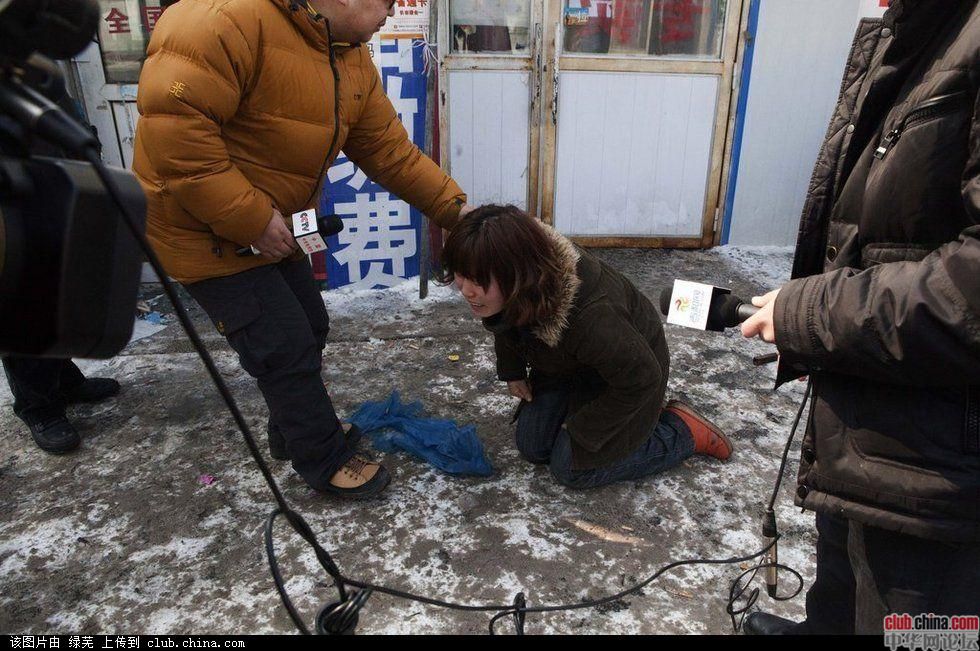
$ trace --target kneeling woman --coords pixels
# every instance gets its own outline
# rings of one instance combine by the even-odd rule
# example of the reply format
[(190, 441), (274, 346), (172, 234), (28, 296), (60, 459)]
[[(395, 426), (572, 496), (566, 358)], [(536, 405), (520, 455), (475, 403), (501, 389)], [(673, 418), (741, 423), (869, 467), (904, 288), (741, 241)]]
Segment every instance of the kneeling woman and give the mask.
[(670, 363), (662, 322), (654, 306), (624, 276), (545, 225), (512, 206), (487, 205), (473, 211), (452, 230), (442, 253), (442, 281), (454, 281), (473, 311), (494, 335), (498, 376), (522, 402), (517, 422), (517, 448), (532, 463), (548, 463), (555, 480), (571, 488), (588, 488), (653, 474), (674, 466), (695, 452), (727, 460), (733, 447), (722, 431), (679, 400), (663, 405)]

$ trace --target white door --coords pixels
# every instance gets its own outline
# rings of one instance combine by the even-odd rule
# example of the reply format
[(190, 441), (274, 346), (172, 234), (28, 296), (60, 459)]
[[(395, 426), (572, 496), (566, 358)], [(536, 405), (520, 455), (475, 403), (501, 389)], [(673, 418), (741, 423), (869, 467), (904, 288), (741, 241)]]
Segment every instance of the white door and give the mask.
[(443, 0), (439, 2), (440, 84), (440, 109), (441, 161), (468, 194), (469, 202), (474, 205), (490, 203), (514, 204), (532, 213), (536, 212), (538, 166), (537, 161), (538, 133), (536, 118), (540, 104), (540, 78), (537, 72), (540, 61), (542, 0)]
[(719, 213), (740, 9), (737, 0), (562, 0), (551, 3), (546, 40), (553, 49), (547, 54), (554, 63), (544, 82), (551, 104), (544, 121), (545, 138), (542, 215), (560, 231), (586, 244), (605, 246), (711, 246)]
[(515, 203), (586, 245), (699, 247), (712, 245), (721, 206), (742, 0), (446, 0), (440, 3), (442, 162), (470, 195), (470, 203)]

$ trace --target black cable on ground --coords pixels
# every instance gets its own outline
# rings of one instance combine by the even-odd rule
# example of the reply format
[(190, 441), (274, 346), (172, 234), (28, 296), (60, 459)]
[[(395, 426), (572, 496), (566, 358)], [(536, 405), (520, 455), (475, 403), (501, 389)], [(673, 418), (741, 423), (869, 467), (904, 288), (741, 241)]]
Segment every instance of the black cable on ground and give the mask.
[[(529, 613), (540, 613), (593, 608), (617, 601), (626, 596), (637, 593), (666, 572), (680, 566), (701, 564), (712, 565), (736, 564), (751, 560), (765, 554), (772, 545), (772, 544), (750, 555), (721, 559), (705, 559), (699, 558), (677, 561), (664, 566), (643, 581), (612, 595), (598, 599), (571, 604), (562, 604), (550, 606), (522, 607), (518, 604), (503, 606), (489, 605), (483, 606), (458, 604), (351, 579), (346, 577), (341, 578), (349, 586), (436, 606), (459, 611), (469, 611), (496, 612), (490, 623), (491, 634), (496, 621), (510, 615), (521, 616), (519, 631), (523, 629), (523, 616)], [(792, 572), (792, 568), (785, 568)]]
[(273, 531), (276, 518), (283, 513), (281, 509), (277, 509), (268, 517), (264, 530), (264, 538), (267, 558), (275, 586), (286, 610), (294, 624), (301, 633), (309, 635), (309, 631), (293, 604), (285, 588), (285, 584), (281, 575), (274, 548)]
[[(778, 595), (771, 597), (776, 601), (786, 601), (794, 598), (803, 590), (804, 582), (802, 575), (795, 569), (779, 563), (762, 563), (747, 569), (734, 580), (729, 591), (729, 598), (726, 607), (726, 612), (731, 618), (734, 632), (741, 630), (743, 620), (758, 599), (760, 592), (759, 587), (753, 587), (745, 599), (745, 604), (739, 607), (735, 605), (743, 596), (753, 581), (759, 570), (773, 567), (788, 572), (796, 579), (797, 587), (793, 592), (782, 595)], [(743, 585), (742, 580), (746, 575), (750, 575)], [(736, 616), (741, 616), (736, 620)]]
[[(771, 568), (788, 571), (798, 582), (797, 590), (785, 595), (771, 595), (775, 601), (786, 601), (794, 598), (803, 590), (804, 582), (801, 574), (794, 569), (778, 563), (762, 563), (748, 569), (737, 577), (730, 586), (729, 597), (726, 610), (732, 621), (733, 630), (737, 632), (741, 629), (744, 619), (758, 600), (760, 591), (758, 588), (752, 588), (741, 607), (736, 607), (736, 603), (740, 600), (753, 582), (759, 570)], [(790, 435), (784, 447), (776, 479), (766, 512), (770, 516), (772, 515), (788, 459), (789, 452), (803, 414), (810, 397), (812, 386), (812, 380), (808, 380), (804, 394), (792, 425)], [(780, 536), (776, 534), (768, 549), (775, 546)], [(743, 585), (742, 580), (746, 575), (750, 575)]]

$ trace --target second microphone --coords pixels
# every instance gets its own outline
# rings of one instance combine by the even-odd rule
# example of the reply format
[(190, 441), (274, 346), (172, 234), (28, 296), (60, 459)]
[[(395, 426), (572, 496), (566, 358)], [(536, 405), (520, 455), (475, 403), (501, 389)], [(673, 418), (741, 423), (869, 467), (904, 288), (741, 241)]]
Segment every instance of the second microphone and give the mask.
[[(328, 237), (335, 235), (344, 229), (344, 222), (338, 215), (331, 215), (316, 217), (314, 209), (292, 214), (293, 230), (294, 238), (301, 249), (308, 254), (324, 250), (328, 247), (325, 241)], [(240, 257), (247, 257), (262, 254), (251, 246), (236, 250), (236, 255)], [(315, 222), (316, 228), (312, 228)]]
[(659, 305), (662, 313), (668, 317), (667, 322), (703, 330), (719, 331), (737, 326), (757, 312), (759, 308), (730, 293), (727, 289), (689, 281), (675, 280), (673, 287), (666, 288), (661, 292)]

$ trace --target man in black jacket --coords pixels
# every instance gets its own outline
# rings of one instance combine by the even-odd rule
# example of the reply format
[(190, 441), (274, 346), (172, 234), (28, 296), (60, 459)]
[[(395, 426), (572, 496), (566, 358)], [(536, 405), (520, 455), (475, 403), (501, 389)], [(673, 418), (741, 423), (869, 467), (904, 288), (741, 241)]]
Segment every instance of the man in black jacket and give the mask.
[(781, 356), (778, 382), (809, 374), (813, 395), (798, 480), (796, 504), (817, 512), (817, 577), (807, 596), (807, 620), (798, 625), (762, 612), (746, 619), (746, 632), (881, 633), (883, 617), (890, 613), (978, 614), (980, 610), (980, 122), (980, 11), (975, 0), (894, 0), (883, 19), (862, 21), (847, 65), (841, 95), (811, 181), (801, 222), (792, 282), (754, 301), (762, 310), (743, 325), (743, 335), (776, 343)]

